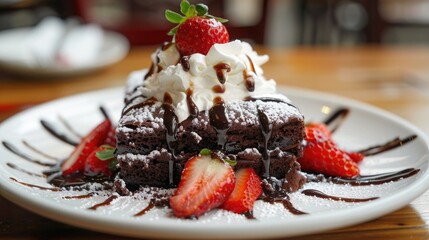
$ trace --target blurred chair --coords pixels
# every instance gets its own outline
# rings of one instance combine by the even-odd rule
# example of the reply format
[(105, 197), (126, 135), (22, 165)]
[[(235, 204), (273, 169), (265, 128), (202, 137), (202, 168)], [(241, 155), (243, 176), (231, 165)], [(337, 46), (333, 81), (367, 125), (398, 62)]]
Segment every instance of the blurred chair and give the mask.
[[(133, 45), (159, 44), (170, 39), (166, 34), (174, 25), (165, 20), (164, 15), (165, 8), (177, 11), (179, 1), (175, 0), (75, 0), (75, 8), (76, 14), (82, 18), (84, 22), (91, 22), (99, 24), (105, 28), (120, 32), (126, 36)], [(212, 15), (231, 19), (227, 26), (230, 34), (231, 39), (245, 39), (250, 40), (256, 43), (263, 44), (265, 36), (265, 29), (268, 7), (268, 0), (209, 0), (204, 2), (209, 8)], [(230, 13), (231, 6), (235, 3), (247, 5), (256, 4), (256, 7), (260, 12), (257, 20), (248, 25), (239, 24), (239, 21), (234, 21), (234, 17), (237, 13)], [(246, 9), (237, 9), (241, 15), (246, 15)]]

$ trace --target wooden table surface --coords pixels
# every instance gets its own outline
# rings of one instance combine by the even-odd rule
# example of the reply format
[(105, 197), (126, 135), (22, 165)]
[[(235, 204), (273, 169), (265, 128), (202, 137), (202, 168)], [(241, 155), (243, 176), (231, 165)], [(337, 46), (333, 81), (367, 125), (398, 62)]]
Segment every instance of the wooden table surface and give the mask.
[[(258, 52), (270, 54), (270, 60), (264, 67), (265, 75), (277, 80), (279, 85), (312, 89), (348, 97), (369, 103), (391, 112), (411, 122), (429, 135), (429, 47), (375, 47), (341, 48), (314, 48), (268, 49), (258, 46)], [(63, 78), (22, 78), (0, 72), (0, 121), (26, 108), (51, 100), (78, 93), (116, 86), (123, 86), (130, 71), (150, 66), (149, 56), (155, 47), (134, 48), (124, 60), (104, 70), (89, 75)], [(421, 196), (402, 209), (375, 220), (351, 227), (292, 239), (429, 239), (429, 191)], [(0, 196), (0, 239), (18, 238), (23, 239), (75, 239), (116, 239), (120, 237), (98, 233), (69, 226), (41, 217), (15, 205)]]

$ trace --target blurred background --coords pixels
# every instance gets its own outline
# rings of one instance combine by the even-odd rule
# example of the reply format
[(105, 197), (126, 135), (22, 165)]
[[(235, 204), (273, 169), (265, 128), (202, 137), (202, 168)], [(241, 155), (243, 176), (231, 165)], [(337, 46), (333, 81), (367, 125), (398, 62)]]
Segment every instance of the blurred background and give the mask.
[[(423, 0), (222, 0), (208, 0), (203, 2), (209, 5), (211, 13), (230, 19), (229, 27), (232, 38), (246, 38), (258, 43), (274, 46), (323, 45), (392, 44), (426, 44), (429, 40), (429, 1)], [(34, 26), (47, 16), (57, 16), (64, 19), (77, 16), (81, 21), (88, 23), (96, 23), (107, 29), (117, 31), (125, 35), (132, 45), (157, 44), (167, 39), (165, 32), (171, 28), (171, 24), (164, 20), (164, 9), (177, 9), (178, 0), (64, 0), (60, 1), (52, 0), (0, 0), (0, 31), (20, 27)]]

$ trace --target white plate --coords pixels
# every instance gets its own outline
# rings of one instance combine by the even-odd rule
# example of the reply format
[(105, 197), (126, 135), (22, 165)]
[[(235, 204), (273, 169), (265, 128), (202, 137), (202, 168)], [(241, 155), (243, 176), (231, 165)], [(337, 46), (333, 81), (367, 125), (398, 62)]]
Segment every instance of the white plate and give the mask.
[[(80, 67), (72, 67), (50, 66), (45, 67), (29, 66), (22, 64), (7, 61), (4, 59), (0, 59), (0, 69), (17, 75), (29, 77), (56, 77), (75, 76), (90, 73), (107, 67), (123, 59), (129, 51), (129, 42), (125, 37), (117, 33), (109, 31), (104, 31), (104, 36), (103, 41), (99, 55), (96, 62)], [(26, 36), (31, 29), (29, 28), (21, 28), (19, 29), (15, 29), (4, 31), (0, 33), (0, 46), (6, 46), (15, 39), (21, 39)]]
[[(23, 182), (49, 187), (43, 178), (28, 175), (21, 171), (9, 167), (6, 163), (13, 163), (24, 169), (34, 172), (41, 172), (44, 168), (22, 159), (0, 145), (0, 178), (1, 194), (21, 206), (46, 217), (80, 227), (108, 233), (142, 237), (205, 238), (253, 238), (294, 236), (319, 232), (351, 225), (374, 219), (404, 206), (424, 192), (429, 187), (428, 154), (429, 139), (417, 128), (393, 115), (379, 109), (347, 99), (305, 90), (290, 89), (281, 91), (290, 97), (305, 115), (307, 120), (324, 120), (327, 110), (339, 107), (348, 107), (351, 113), (334, 135), (336, 140), (349, 149), (358, 149), (387, 141), (395, 137), (405, 137), (413, 134), (417, 134), (417, 139), (401, 147), (374, 157), (368, 157), (361, 166), (363, 174), (369, 174), (401, 170), (409, 167), (422, 169), (417, 175), (395, 182), (382, 185), (356, 187), (323, 183), (308, 183), (303, 188), (316, 188), (332, 195), (348, 197), (381, 197), (377, 200), (361, 203), (352, 203), (338, 202), (306, 196), (299, 192), (290, 195), (295, 207), (311, 214), (298, 216), (287, 212), (281, 204), (271, 205), (258, 200), (255, 205), (254, 214), (257, 220), (250, 220), (241, 215), (237, 215), (223, 211), (213, 211), (197, 220), (181, 219), (172, 218), (167, 208), (153, 210), (141, 217), (132, 217), (136, 213), (146, 207), (147, 201), (120, 196), (109, 205), (93, 211), (87, 208), (105, 200), (107, 196), (100, 196), (84, 199), (66, 199), (62, 197), (81, 194), (66, 191), (54, 192), (28, 187), (12, 181), (11, 177)], [(73, 148), (50, 136), (41, 126), (39, 120), (44, 119), (57, 124), (59, 114), (83, 134), (88, 131), (103, 118), (97, 108), (101, 104), (108, 108), (111, 115), (118, 118), (122, 105), (123, 88), (114, 88), (65, 98), (42, 105), (18, 114), (0, 125), (0, 139), (8, 141), (29, 154), (43, 158), (22, 145), (22, 139), (30, 142), (37, 148), (56, 156), (65, 157)]]

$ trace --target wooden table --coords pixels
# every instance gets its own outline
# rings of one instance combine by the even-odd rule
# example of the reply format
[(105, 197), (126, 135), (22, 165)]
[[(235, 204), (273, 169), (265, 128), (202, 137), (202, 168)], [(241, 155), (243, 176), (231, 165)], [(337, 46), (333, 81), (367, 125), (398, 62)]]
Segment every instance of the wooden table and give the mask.
[[(270, 54), (270, 61), (264, 66), (265, 76), (275, 78), (279, 85), (312, 89), (349, 97), (369, 103), (396, 114), (411, 122), (429, 134), (428, 118), (429, 114), (429, 48), (417, 47), (369, 47), (347, 48), (313, 48), (269, 49), (258, 47), (258, 52)], [(68, 95), (115, 86), (123, 86), (130, 71), (150, 66), (149, 56), (155, 47), (134, 48), (123, 61), (109, 68), (90, 75), (76, 77), (45, 79), (41, 78), (26, 79), (0, 73), (0, 121), (25, 108)], [(429, 196), (428, 191), (407, 206), (393, 213), (369, 222), (351, 227), (293, 239), (366, 239), (370, 238), (389, 239), (429, 239), (429, 202), (425, 201)], [(65, 225), (36, 215), (0, 197), (0, 238), (43, 239), (49, 238), (74, 239), (115, 239), (119, 237), (89, 231)]]

